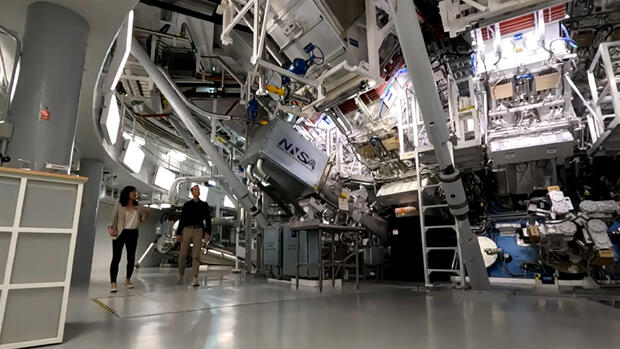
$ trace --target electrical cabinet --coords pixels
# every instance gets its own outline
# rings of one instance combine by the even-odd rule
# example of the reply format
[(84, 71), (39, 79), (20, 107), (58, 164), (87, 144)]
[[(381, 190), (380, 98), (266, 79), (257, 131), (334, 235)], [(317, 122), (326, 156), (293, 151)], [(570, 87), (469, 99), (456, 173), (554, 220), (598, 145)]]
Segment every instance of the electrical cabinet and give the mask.
[[(292, 231), (286, 226), (283, 230), (282, 234), (283, 238), (283, 275), (294, 277), (296, 275), (297, 257), (297, 245), (298, 241), (297, 236), (299, 233), (299, 262), (303, 264), (319, 264), (320, 253), (318, 243), (318, 231)], [(305, 278), (311, 278), (318, 277), (318, 267), (306, 267), (304, 266), (300, 268), (300, 277)]]

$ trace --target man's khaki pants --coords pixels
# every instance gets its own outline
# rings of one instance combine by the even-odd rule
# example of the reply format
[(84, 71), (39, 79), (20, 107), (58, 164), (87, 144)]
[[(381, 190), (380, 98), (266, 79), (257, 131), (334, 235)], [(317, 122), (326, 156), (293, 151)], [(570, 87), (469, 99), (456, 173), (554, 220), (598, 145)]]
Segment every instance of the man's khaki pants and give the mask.
[(193, 244), (192, 251), (192, 273), (193, 277), (198, 277), (200, 262), (199, 257), (201, 250), (201, 242), (203, 235), (203, 229), (199, 228), (184, 228), (182, 234), (182, 238), (178, 262), (178, 274), (183, 277), (186, 266), (186, 258), (190, 245)]

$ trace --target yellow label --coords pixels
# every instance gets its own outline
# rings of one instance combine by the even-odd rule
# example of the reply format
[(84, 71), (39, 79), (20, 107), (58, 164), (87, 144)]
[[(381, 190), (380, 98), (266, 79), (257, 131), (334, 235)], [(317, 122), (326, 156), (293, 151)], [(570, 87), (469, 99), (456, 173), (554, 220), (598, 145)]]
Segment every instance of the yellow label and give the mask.
[(475, 107), (474, 105), (469, 105), (471, 106), (468, 106), (464, 108), (457, 110), (460, 112), (471, 110), (476, 108)]

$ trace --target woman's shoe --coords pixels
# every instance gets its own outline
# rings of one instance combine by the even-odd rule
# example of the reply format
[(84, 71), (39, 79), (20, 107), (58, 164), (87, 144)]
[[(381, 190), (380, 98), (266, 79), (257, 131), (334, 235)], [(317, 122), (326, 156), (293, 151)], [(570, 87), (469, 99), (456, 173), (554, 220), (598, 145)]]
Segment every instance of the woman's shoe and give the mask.
[(112, 283), (110, 287), (110, 293), (117, 293), (118, 289), (117, 291), (117, 287), (116, 283)]
[(127, 289), (134, 289), (134, 285), (129, 281), (125, 281), (127, 282), (125, 284)]

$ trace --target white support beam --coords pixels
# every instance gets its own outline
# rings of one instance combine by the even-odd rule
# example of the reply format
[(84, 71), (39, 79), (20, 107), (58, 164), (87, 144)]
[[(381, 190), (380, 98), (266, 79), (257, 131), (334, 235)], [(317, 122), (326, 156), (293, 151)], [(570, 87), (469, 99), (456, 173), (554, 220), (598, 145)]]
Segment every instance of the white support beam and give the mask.
[(261, 228), (267, 227), (267, 222), (266, 217), (256, 208), (254, 196), (232, 170), (226, 160), (221, 157), (219, 150), (209, 139), (204, 133), (204, 131), (192, 115), (192, 110), (184, 102), (170, 82), (170, 78), (165, 75), (150, 59), (146, 52), (139, 42), (134, 38), (132, 42), (132, 54), (143, 66), (148, 75), (152, 78), (155, 83), (169, 102), (171, 107), (176, 113), (192, 135), (198, 142), (208, 157), (223, 176), (224, 182), (246, 210), (254, 214), (257, 222)]
[(473, 233), (467, 216), (468, 210), (468, 205), (459, 171), (455, 168), (451, 153), (451, 144), (445, 115), (433, 77), (433, 72), (420, 26), (417, 19), (415, 5), (411, 0), (398, 0), (395, 9), (395, 22), (399, 40), (409, 75), (414, 77), (412, 81), (426, 130), (430, 141), (433, 146), (439, 169), (439, 174), (442, 189), (446, 192), (446, 199), (450, 212), (455, 218), (458, 230), (463, 262), (470, 277), (472, 289), (485, 290), (490, 288), (488, 276), (477, 239)]
[[(266, 0), (263, 19), (261, 23), (260, 37), (259, 38), (258, 47), (254, 50), (256, 54), (251, 57), (251, 62), (254, 66), (258, 59), (262, 57), (265, 43), (266, 32), (267, 22), (269, 11), (270, 0)], [(255, 20), (258, 16), (258, 13), (255, 14)]]
[[(231, 44), (230, 33), (234, 27), (245, 15), (251, 7), (255, 5), (255, 12), (257, 4), (254, 3), (259, 0), (249, 0), (241, 10), (237, 12), (229, 23), (225, 25), (220, 37), (223, 43), (225, 44), (230, 42)], [(234, 6), (228, 6), (224, 11), (233, 11)], [(255, 26), (257, 26), (256, 19), (255, 21)], [(224, 18), (228, 17), (224, 14)]]

